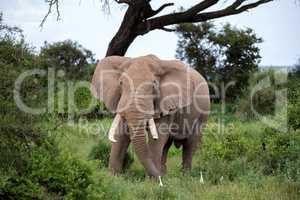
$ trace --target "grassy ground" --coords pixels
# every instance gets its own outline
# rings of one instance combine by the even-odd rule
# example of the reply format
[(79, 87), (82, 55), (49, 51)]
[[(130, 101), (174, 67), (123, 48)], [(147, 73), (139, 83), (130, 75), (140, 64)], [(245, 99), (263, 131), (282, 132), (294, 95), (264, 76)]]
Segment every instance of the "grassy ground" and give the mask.
[[(183, 175), (180, 170), (181, 164), (181, 151), (173, 147), (170, 150), (167, 163), (168, 169), (167, 175), (163, 177), (164, 187), (159, 187), (157, 183), (145, 177), (144, 170), (133, 153), (131, 146), (129, 150), (130, 155), (134, 157), (134, 162), (126, 172), (116, 177), (111, 176), (106, 168), (99, 168), (99, 162), (89, 159), (89, 155), (92, 149), (95, 145), (99, 145), (99, 141), (108, 144), (108, 140), (105, 134), (109, 128), (112, 119), (106, 119), (90, 121), (82, 121), (78, 123), (69, 124), (65, 123), (60, 125), (54, 132), (60, 142), (60, 147), (64, 150), (68, 151), (89, 163), (94, 172), (94, 178), (102, 181), (103, 199), (206, 199), (246, 199), (272, 199), (277, 200), (286, 199), (293, 200), (300, 199), (300, 186), (299, 182), (291, 180), (286, 174), (280, 172), (267, 175), (262, 168), (260, 159), (256, 158), (260, 156), (259, 143), (266, 128), (260, 121), (244, 122), (237, 119), (232, 115), (226, 115), (223, 119), (224, 125), (220, 127), (219, 122), (218, 114), (211, 116), (203, 137), (203, 143), (194, 157), (193, 170), (188, 174)], [(203, 175), (204, 183), (200, 182), (201, 174)], [(230, 148), (231, 144), (235, 148)]]

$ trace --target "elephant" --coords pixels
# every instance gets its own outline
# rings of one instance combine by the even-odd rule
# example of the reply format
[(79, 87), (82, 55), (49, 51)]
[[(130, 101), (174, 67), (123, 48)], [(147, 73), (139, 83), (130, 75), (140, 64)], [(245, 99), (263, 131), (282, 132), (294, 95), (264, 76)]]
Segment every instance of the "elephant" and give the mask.
[(166, 173), (166, 168), (167, 154), (170, 147), (173, 143), (177, 148), (182, 147), (182, 167), (183, 171), (187, 171), (191, 169), (192, 165), (192, 156), (201, 141), (202, 130), (206, 123), (210, 109), (210, 102), (208, 85), (206, 81), (197, 71), (178, 60), (162, 60), (154, 55), (147, 55), (134, 58), (119, 56), (113, 56), (107, 57), (99, 61), (93, 75), (90, 89), (92, 94), (98, 99), (104, 102), (105, 106), (112, 112), (116, 114), (109, 131), (108, 136), (112, 143), (111, 151), (109, 161), (109, 169), (113, 175), (121, 172), (124, 158), (131, 141), (135, 153), (145, 169), (147, 175), (161, 182), (161, 176)]

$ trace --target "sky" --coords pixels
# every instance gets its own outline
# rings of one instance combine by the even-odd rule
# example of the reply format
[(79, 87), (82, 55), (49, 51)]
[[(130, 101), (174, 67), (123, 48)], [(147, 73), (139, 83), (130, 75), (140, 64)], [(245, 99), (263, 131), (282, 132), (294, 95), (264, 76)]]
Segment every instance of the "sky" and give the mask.
[[(61, 12), (61, 20), (57, 22), (55, 13), (50, 16), (41, 31), (39, 25), (48, 10), (48, 5), (42, 0), (0, 0), (0, 12), (3, 12), (4, 22), (10, 25), (15, 25), (23, 29), (26, 39), (31, 45), (35, 46), (38, 52), (44, 41), (53, 42), (69, 39), (77, 41), (86, 48), (93, 51), (96, 55), (97, 60), (105, 56), (106, 50), (109, 42), (118, 29), (126, 10), (126, 6), (121, 6), (113, 2), (111, 5), (111, 11), (109, 15), (104, 13), (101, 6), (100, 0), (61, 0), (60, 8)], [(300, 57), (300, 4), (293, 0), (275, 0), (275, 1), (241, 14), (214, 20), (215, 24), (220, 25), (228, 22), (233, 25), (239, 28), (252, 28), (258, 36), (263, 38), (264, 42), (260, 46), (262, 59), (260, 64), (264, 66), (287, 66), (294, 65)], [(143, 36), (139, 36), (128, 49), (126, 56), (134, 57), (149, 54), (154, 54), (163, 59), (174, 59), (175, 53), (178, 38), (175, 33), (166, 32), (159, 30), (155, 30)], [(163, 3), (174, 1), (175, 5), (164, 10), (161, 14), (169, 13), (177, 9), (181, 6), (188, 8), (200, 0), (172, 0), (166, 1), (152, 0), (152, 5), (154, 9), (159, 7)], [(222, 3), (212, 8), (212, 10), (224, 7)]]

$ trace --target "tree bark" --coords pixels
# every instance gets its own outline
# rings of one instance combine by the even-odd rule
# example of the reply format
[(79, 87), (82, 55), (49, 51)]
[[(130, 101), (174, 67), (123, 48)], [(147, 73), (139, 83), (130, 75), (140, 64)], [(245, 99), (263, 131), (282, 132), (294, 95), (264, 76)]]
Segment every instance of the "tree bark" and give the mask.
[(106, 57), (109, 56), (115, 55), (124, 56), (130, 45), (139, 34), (137, 30), (138, 25), (143, 22), (147, 14), (147, 10), (148, 10), (150, 5), (149, 5), (148, 1), (142, 0), (135, 0), (134, 3), (130, 3), (126, 2), (128, 4), (128, 8), (124, 16), (123, 20), (119, 29), (113, 38), (110, 42), (106, 53)]
[(137, 36), (135, 29), (135, 25), (139, 22), (140, 15), (136, 6), (130, 5), (127, 10), (124, 17), (120, 27), (118, 31), (112, 39), (109, 44), (106, 54), (106, 56), (110, 56), (115, 55), (124, 56), (128, 48)]

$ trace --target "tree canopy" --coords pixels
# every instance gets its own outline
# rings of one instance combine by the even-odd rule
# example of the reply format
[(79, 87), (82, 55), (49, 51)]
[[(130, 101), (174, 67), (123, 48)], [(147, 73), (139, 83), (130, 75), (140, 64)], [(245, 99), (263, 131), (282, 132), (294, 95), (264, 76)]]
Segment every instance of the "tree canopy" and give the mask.
[(82, 75), (89, 69), (87, 65), (95, 63), (94, 55), (91, 51), (86, 49), (76, 42), (69, 40), (61, 42), (57, 42), (50, 44), (45, 41), (45, 45), (41, 49), (40, 56), (43, 66), (48, 67), (52, 67), (62, 69), (66, 74), (70, 78), (82, 78)]
[(200, 24), (183, 24), (177, 26), (177, 33), (179, 37), (178, 45), (176, 53), (176, 57), (185, 61), (196, 68), (203, 76), (212, 83), (220, 87), (221, 83), (228, 84), (232, 81), (232, 85), (227, 90), (227, 97), (234, 99), (241, 94), (241, 90), (247, 86), (248, 80), (251, 74), (258, 69), (258, 64), (260, 60), (259, 48), (257, 46), (258, 43), (262, 42), (262, 39), (257, 36), (252, 29), (248, 28), (244, 30), (233, 27), (229, 24), (227, 24), (220, 28), (216, 28), (212, 22), (205, 22)]

